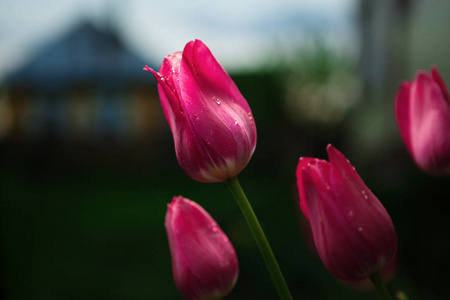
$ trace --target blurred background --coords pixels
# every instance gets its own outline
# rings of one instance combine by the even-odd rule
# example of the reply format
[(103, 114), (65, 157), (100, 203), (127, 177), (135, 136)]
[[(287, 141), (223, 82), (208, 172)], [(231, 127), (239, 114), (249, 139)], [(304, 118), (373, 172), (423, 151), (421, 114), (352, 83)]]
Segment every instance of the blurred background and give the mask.
[(450, 17), (450, 1), (424, 0), (229, 1), (184, 0), (146, 1), (70, 0), (55, 1), (0, 0), (0, 292), (5, 299), (181, 299), (173, 281), (169, 249), (163, 223), (167, 205), (175, 195), (182, 195), (199, 203), (216, 219), (235, 246), (240, 263), (240, 277), (234, 290), (226, 299), (277, 299), (261, 257), (238, 207), (223, 184), (201, 184), (190, 179), (177, 164), (171, 135), (159, 103), (155, 81), (149, 73), (142, 71), (144, 65), (158, 69), (165, 55), (181, 50), (189, 40), (202, 39), (233, 78), (252, 108), (258, 131), (258, 144), (252, 160), (240, 176), (240, 180), (264, 228), (295, 299), (377, 299), (373, 291), (349, 287), (328, 273), (313, 250), (307, 225), (299, 213), (295, 169), (299, 156), (326, 158), (325, 146), (330, 142), (343, 152), (391, 214), (399, 236), (398, 260), (389, 288), (392, 292), (403, 291), (412, 299), (448, 299), (450, 288), (444, 275), (450, 268), (449, 179), (425, 176), (412, 162), (399, 136), (393, 113), (395, 93), (402, 80), (413, 79), (417, 70), (437, 65), (445, 81), (450, 84)]

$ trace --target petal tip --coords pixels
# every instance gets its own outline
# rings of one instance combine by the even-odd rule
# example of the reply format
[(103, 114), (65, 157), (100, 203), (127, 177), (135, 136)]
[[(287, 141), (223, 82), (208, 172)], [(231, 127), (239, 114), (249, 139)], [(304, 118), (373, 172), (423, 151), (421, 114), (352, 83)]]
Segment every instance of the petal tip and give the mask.
[(444, 81), (436, 65), (433, 65), (430, 71), (430, 72), (432, 78), (439, 86), (445, 99), (450, 103), (450, 95), (447, 86)]
[(330, 161), (332, 156), (336, 156), (336, 153), (340, 153), (340, 151), (339, 151), (330, 143), (326, 146), (326, 150), (329, 158), (330, 159)]
[(146, 65), (143, 69), (144, 71), (151, 72), (155, 78), (156, 78), (158, 82), (163, 81), (164, 81), (164, 79), (162, 75), (158, 72), (154, 70)]

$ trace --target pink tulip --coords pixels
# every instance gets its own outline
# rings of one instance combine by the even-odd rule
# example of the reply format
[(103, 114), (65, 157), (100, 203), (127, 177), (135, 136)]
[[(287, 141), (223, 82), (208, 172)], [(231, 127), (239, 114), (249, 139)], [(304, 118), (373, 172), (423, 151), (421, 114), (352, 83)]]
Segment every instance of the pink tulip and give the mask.
[(226, 72), (216, 60), (206, 45), (198, 40), (188, 42), (183, 51), (166, 56), (158, 73), (147, 66), (144, 69), (153, 73), (158, 82), (158, 89), (163, 109), (173, 135), (176, 154), (179, 164), (190, 177), (201, 182), (221, 182), (233, 177), (240, 173), (248, 163), (254, 151), (256, 144), (256, 129), (251, 110), (247, 102), (241, 94), (235, 84)]
[(174, 197), (168, 208), (165, 219), (165, 225), (168, 237), (172, 260), (173, 275), (178, 289), (185, 299), (191, 300), (205, 300), (222, 299), (231, 291), (237, 281), (238, 273), (238, 263), (235, 251), (229, 240), (211, 216), (200, 206), (194, 202), (180, 196)]
[(418, 71), (415, 81), (407, 81), (403, 82), (396, 96), (395, 109), (396, 118), (399, 129), (407, 148), (417, 165), (425, 172), (434, 175), (450, 175), (450, 97), (446, 86), (436, 67), (431, 68), (431, 76), (423, 71)]
[(299, 191), (301, 209), (310, 222), (315, 245), (319, 255), (326, 268), (335, 276), (344, 281), (354, 281), (364, 279), (380, 271), (394, 256), (397, 246), (397, 238), (392, 221), (386, 210), (373, 193), (369, 190), (355, 170), (343, 154), (328, 144), (327, 150), (330, 161), (301, 157), (297, 169), (297, 183)]

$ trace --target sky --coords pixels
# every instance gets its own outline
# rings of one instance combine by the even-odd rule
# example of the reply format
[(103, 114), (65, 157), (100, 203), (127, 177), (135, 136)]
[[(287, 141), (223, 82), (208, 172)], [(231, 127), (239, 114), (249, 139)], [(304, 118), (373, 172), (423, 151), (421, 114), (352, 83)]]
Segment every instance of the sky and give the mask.
[(182, 49), (187, 42), (194, 39), (200, 39), (207, 44), (213, 53), (225, 68), (233, 70), (241, 70), (250, 69), (265, 63), (272, 54), (286, 53), (305, 44), (316, 34), (320, 34), (331, 46), (348, 51), (354, 49), (356, 44), (355, 21), (356, 0), (282, 0), (278, 1), (260, 0), (158, 0), (132, 0), (126, 1), (112, 0), (0, 0), (0, 80), (10, 72), (26, 64), (33, 54), (48, 43), (62, 36), (83, 19), (90, 20), (99, 26), (113, 24), (129, 48), (145, 59), (160, 63), (165, 55)]

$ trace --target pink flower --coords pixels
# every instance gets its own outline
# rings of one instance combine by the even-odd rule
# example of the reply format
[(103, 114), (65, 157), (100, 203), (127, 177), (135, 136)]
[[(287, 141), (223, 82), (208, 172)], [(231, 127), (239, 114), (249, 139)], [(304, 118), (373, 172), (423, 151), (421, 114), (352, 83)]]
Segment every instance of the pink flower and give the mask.
[(416, 163), (421, 169), (427, 173), (435, 175), (450, 175), (450, 97), (446, 86), (436, 67), (431, 68), (431, 76), (422, 70), (418, 72), (414, 81), (407, 81), (403, 82), (396, 96), (395, 109), (396, 119), (401, 135), (408, 150)]
[(254, 151), (256, 144), (256, 129), (250, 107), (230, 77), (216, 60), (206, 45), (198, 40), (188, 42), (183, 51), (166, 56), (158, 73), (147, 66), (144, 69), (153, 73), (158, 82), (158, 89), (162, 106), (173, 135), (177, 159), (184, 171), (193, 179), (203, 182), (222, 182), (239, 174), (248, 163)]
[(299, 191), (301, 209), (310, 222), (316, 248), (321, 259), (327, 269), (335, 276), (344, 281), (354, 281), (366, 278), (382, 269), (394, 256), (397, 246), (397, 238), (392, 221), (386, 210), (380, 202), (364, 183), (347, 159), (337, 150), (329, 144), (327, 150), (330, 161), (301, 157), (297, 169), (297, 183)]
[(211, 216), (200, 206), (194, 202), (180, 196), (174, 197), (168, 208), (165, 219), (165, 225), (168, 237), (172, 260), (173, 275), (178, 289), (185, 299), (195, 300), (222, 299), (230, 292), (236, 283), (239, 271), (235, 250), (229, 240)]

